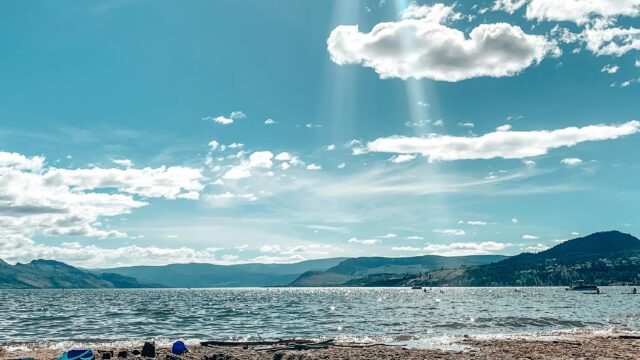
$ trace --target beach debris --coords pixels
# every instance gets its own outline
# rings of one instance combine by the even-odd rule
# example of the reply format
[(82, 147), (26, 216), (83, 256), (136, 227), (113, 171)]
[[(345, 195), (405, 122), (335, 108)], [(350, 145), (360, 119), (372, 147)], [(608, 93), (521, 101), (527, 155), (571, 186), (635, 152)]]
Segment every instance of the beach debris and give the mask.
[(321, 341), (317, 341), (298, 339), (279, 339), (272, 341), (236, 342), (214, 341), (206, 341), (199, 343), (203, 346), (208, 347), (241, 347), (246, 350), (249, 346), (254, 347), (256, 351), (260, 351), (275, 352), (274, 357), (281, 351), (291, 350), (296, 351), (309, 350), (326, 349), (331, 347), (350, 348), (362, 348), (380, 346), (387, 346), (391, 347), (396, 346), (403, 346), (401, 345), (391, 345), (375, 343), (376, 344), (345, 344), (335, 343), (335, 339), (330, 339)]
[(90, 349), (81, 349), (77, 350), (70, 350), (64, 353), (64, 354), (57, 359), (61, 360), (95, 360), (95, 356), (92, 350)]
[(95, 356), (92, 350), (90, 349), (80, 349), (76, 350), (70, 350), (66, 352), (61, 356), (57, 359), (60, 360), (95, 360)]
[(113, 351), (103, 351), (102, 354), (102, 359), (105, 360), (109, 360), (113, 358)]
[(123, 350), (118, 352), (118, 358), (127, 358), (128, 352), (125, 350)]
[(180, 355), (184, 353), (188, 352), (188, 348), (186, 346), (184, 342), (179, 340), (179, 341), (174, 342), (172, 346), (172, 350), (171, 350), (173, 354)]
[(145, 357), (155, 358), (156, 354), (156, 349), (155, 342), (150, 342), (146, 341), (143, 346), (141, 354), (144, 358)]

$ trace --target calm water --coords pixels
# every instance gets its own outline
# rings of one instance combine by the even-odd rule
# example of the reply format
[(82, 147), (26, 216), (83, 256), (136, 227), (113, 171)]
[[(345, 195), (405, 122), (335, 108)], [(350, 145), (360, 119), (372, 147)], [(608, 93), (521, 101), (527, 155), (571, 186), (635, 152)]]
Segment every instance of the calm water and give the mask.
[(628, 295), (630, 288), (603, 288), (602, 295), (590, 295), (566, 291), (560, 288), (529, 288), (517, 293), (511, 288), (449, 288), (424, 292), (417, 290), (392, 288), (322, 289), (228, 289), (96, 290), (0, 290), (0, 343), (71, 340), (95, 342), (152, 338), (165, 339), (228, 339), (255, 338), (257, 332), (264, 338), (289, 337), (333, 337), (362, 340), (368, 337), (384, 341), (405, 338), (422, 339), (464, 335), (534, 334), (558, 331), (640, 330), (640, 295)]

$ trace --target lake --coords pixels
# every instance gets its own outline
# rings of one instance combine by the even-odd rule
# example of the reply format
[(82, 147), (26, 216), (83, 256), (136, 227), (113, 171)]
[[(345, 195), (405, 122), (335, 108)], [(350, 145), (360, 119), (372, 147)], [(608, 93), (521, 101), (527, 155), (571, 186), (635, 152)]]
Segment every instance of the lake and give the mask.
[(402, 288), (342, 288), (196, 289), (134, 289), (50, 290), (0, 290), (0, 343), (50, 341), (54, 343), (66, 340), (90, 343), (148, 339), (227, 340), (266, 338), (302, 337), (307, 338), (333, 337), (346, 340), (396, 342), (401, 341), (426, 341), (467, 334), (486, 336), (550, 334), (559, 331), (640, 331), (640, 295), (629, 295), (630, 287), (603, 287), (601, 296), (566, 291), (562, 288), (525, 288), (521, 293), (512, 288), (435, 288), (426, 292)]

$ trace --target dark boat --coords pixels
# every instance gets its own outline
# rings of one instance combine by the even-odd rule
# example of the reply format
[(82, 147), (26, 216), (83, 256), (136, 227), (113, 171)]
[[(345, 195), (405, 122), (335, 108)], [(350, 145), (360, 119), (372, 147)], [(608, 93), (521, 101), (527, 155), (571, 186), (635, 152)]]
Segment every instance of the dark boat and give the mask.
[(567, 290), (572, 291), (598, 291), (598, 287), (595, 285), (588, 285), (583, 281), (578, 281), (569, 287), (565, 289)]
[(420, 286), (412, 286), (411, 289), (416, 290), (420, 290), (423, 288)]

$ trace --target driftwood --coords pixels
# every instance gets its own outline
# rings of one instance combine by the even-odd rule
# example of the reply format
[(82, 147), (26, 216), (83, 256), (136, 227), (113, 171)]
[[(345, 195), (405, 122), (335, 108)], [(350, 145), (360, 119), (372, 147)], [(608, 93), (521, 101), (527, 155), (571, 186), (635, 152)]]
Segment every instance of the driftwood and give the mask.
[(264, 341), (242, 342), (237, 342), (215, 341), (204, 341), (199, 344), (202, 346), (233, 347), (256, 346), (266, 346), (296, 344), (309, 344), (318, 343), (310, 340), (296, 339), (279, 339), (272, 341)]
[(634, 335), (620, 335), (619, 338), (622, 339), (639, 340), (640, 340), (640, 336)]
[(293, 351), (320, 349), (325, 349), (330, 347), (353, 348), (365, 348), (379, 346), (401, 346), (403, 345), (373, 344), (336, 344), (334, 339), (330, 339), (322, 341), (315, 341), (299, 339), (279, 339), (272, 341), (235, 342), (215, 341), (207, 341), (201, 342), (201, 346), (218, 347), (258, 347), (256, 351), (266, 351), (270, 352), (274, 351), (295, 350)]

